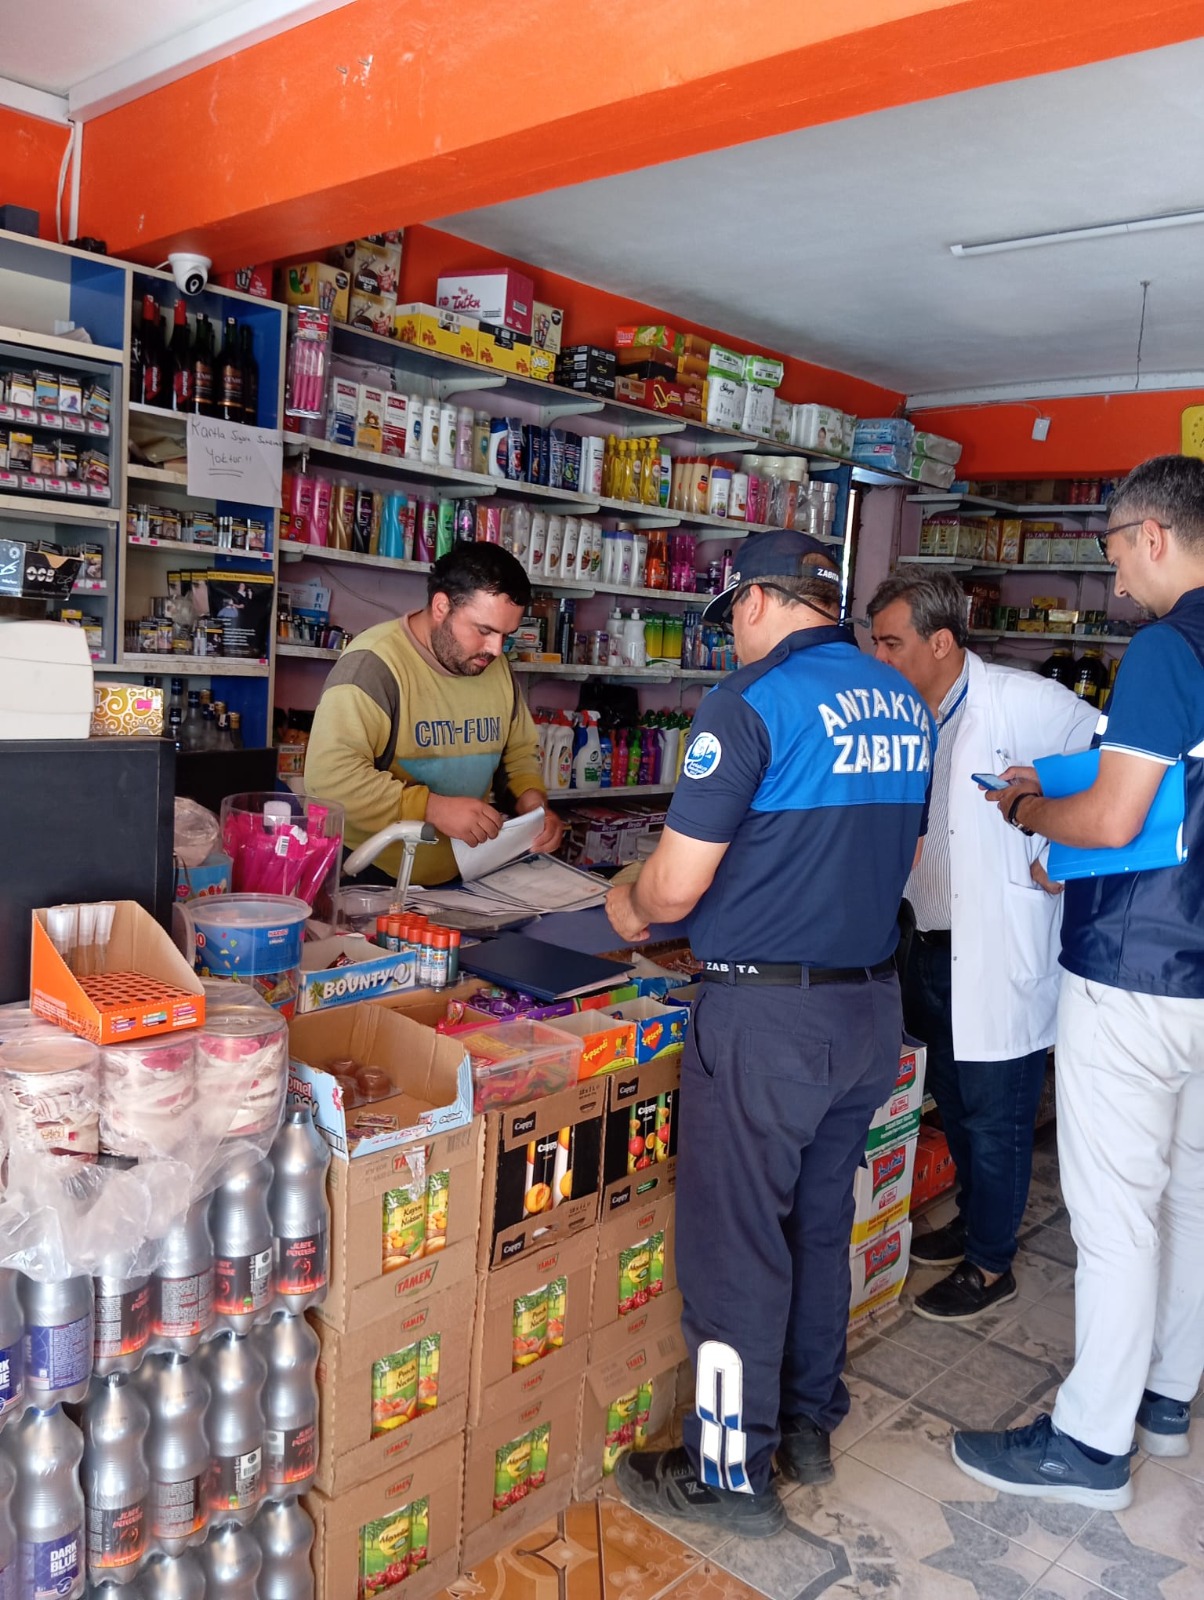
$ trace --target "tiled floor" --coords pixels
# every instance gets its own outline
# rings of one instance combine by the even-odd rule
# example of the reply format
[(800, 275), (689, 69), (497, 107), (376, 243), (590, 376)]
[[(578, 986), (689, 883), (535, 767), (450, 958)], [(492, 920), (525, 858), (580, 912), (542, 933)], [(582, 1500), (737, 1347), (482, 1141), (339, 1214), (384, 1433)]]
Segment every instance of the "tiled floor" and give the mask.
[[(1167, 1463), (1139, 1457), (1133, 1506), (1118, 1514), (997, 1495), (961, 1474), (950, 1459), (949, 1438), (955, 1427), (1010, 1427), (1049, 1407), (1073, 1355), (1073, 1245), (1059, 1191), (1052, 1142), (1039, 1145), (1017, 1272), (1020, 1297), (970, 1329), (933, 1324), (914, 1317), (909, 1301), (940, 1274), (916, 1270), (896, 1314), (858, 1339), (850, 1349), (851, 1413), (833, 1439), (837, 1458), (834, 1484), (785, 1493), (789, 1528), (769, 1541), (707, 1538), (666, 1522), (664, 1535), (613, 1501), (577, 1507), (522, 1544), (529, 1551), (543, 1540), (553, 1559), (507, 1553), (456, 1585), (454, 1595), (514, 1600), (747, 1600), (975, 1600), (1200, 1600), (1204, 1595), (1204, 1402), (1197, 1401), (1190, 1456)], [(927, 1226), (946, 1220), (938, 1210)]]

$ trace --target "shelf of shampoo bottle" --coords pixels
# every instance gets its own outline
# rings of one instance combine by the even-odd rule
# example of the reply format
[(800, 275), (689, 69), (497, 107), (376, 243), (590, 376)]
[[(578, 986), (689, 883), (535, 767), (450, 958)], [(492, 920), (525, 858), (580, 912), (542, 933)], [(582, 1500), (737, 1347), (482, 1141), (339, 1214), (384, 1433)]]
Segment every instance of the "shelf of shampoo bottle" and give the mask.
[(588, 665), (550, 661), (511, 661), (509, 663), (512, 672), (569, 680), (608, 679), (649, 683), (674, 681), (717, 682), (727, 675), (723, 672), (681, 668), (670, 663), (655, 664), (641, 668), (618, 665)]
[(491, 496), (497, 494), (544, 503), (571, 514), (592, 515), (599, 509), (598, 499), (575, 492), (519, 480), (511, 480), (421, 461), (405, 456), (391, 455), (301, 436), (286, 436), (285, 449), (290, 456), (324, 462), (352, 464), (361, 469), (360, 476), (373, 474), (433, 488), (450, 498)]

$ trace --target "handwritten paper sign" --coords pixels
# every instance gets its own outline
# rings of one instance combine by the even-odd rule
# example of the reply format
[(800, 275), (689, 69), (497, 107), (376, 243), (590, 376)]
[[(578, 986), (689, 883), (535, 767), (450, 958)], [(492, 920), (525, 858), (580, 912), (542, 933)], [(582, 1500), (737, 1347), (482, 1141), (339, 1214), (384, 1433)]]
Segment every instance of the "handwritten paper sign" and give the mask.
[(282, 466), (282, 438), (279, 431), (248, 426), (190, 414), (187, 435), (187, 486), (188, 494), (271, 507), (280, 504)]

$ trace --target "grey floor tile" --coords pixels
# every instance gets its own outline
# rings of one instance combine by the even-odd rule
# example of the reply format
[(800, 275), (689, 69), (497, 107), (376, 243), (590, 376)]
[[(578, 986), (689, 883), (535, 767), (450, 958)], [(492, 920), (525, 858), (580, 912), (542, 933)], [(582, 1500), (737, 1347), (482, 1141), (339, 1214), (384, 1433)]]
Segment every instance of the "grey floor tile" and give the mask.
[(850, 1396), (850, 1411), (831, 1437), (831, 1446), (834, 1454), (842, 1453), (896, 1412), (905, 1402), (895, 1395), (862, 1377), (847, 1375), (846, 1382)]
[(914, 1404), (931, 1415), (960, 1428), (972, 1430), (989, 1430), (1011, 1426), (1014, 1417), (1023, 1407), (1023, 1399), (1011, 1390), (982, 1383), (966, 1369), (953, 1369), (914, 1396)]
[(1114, 1592), (1103, 1589), (1094, 1583), (1055, 1564), (1039, 1580), (1023, 1600), (1115, 1600)]
[(1204, 1485), (1169, 1471), (1159, 1463), (1147, 1458), (1136, 1475), (1134, 1503), (1123, 1512), (1098, 1512), (1082, 1533), (1058, 1559), (1060, 1565), (1126, 1600), (1199, 1600), (1204, 1593)]
[(1008, 1338), (1017, 1338), (1027, 1319), (1022, 1318), (1014, 1322), (996, 1340), (985, 1342), (974, 1358), (971, 1369), (976, 1380), (1025, 1401), (1037, 1399), (1060, 1381), (1062, 1374), (1056, 1363), (1017, 1351)]
[(1031, 1183), (1023, 1220), (1023, 1227), (1029, 1227), (1047, 1221), (1057, 1213), (1064, 1211), (1062, 1196), (1059, 1188), (1035, 1179)]
[(1032, 1252), (1025, 1248), (1023, 1234), (1021, 1234), (1021, 1247), (1013, 1264), (1013, 1270), (1020, 1297), (1031, 1300), (1042, 1300), (1052, 1292), (1073, 1284), (1073, 1268), (1059, 1261)]
[(1065, 1377), (1074, 1363), (1074, 1318), (1065, 1315), (1046, 1299), (1029, 1307), (1027, 1311), (994, 1336), (992, 1343), (1018, 1353), (1049, 1368), (1056, 1376)]
[(971, 1330), (947, 1323), (934, 1322), (913, 1314), (897, 1324), (884, 1336), (892, 1341), (946, 1366), (954, 1366), (982, 1345), (982, 1337)]
[(1021, 1247), (1031, 1253), (1068, 1267), (1076, 1265), (1077, 1255), (1076, 1248), (1068, 1230), (1060, 1226), (1041, 1224), (1025, 1232), (1020, 1239)]
[(849, 1371), (855, 1376), (864, 1378), (902, 1400), (908, 1399), (942, 1375), (943, 1364), (918, 1354), (887, 1338), (877, 1337), (858, 1348), (849, 1361)]

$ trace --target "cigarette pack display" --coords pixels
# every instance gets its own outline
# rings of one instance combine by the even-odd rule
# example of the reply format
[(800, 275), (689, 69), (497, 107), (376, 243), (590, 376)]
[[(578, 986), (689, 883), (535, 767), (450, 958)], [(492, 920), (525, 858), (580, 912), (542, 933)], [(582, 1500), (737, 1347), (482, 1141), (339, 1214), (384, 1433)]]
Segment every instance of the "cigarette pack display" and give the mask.
[(465, 1466), (462, 1571), (468, 1569), (561, 1511), (571, 1500), (574, 1467), (577, 1455), (583, 1378), (579, 1367), (562, 1385), (535, 1394), (513, 1410), (468, 1429)]
[(544, 1250), (551, 1242), (593, 1225), (598, 1215), (602, 1113), (605, 1100), (604, 1081), (595, 1078), (527, 1104), (485, 1114), (485, 1166), (478, 1265), (482, 1271), (502, 1266), (531, 1250)]
[(583, 1398), (578, 1461), (575, 1478), (575, 1494), (578, 1499), (590, 1498), (606, 1476), (612, 1473), (618, 1456), (631, 1448), (644, 1448), (650, 1436), (670, 1418), (675, 1391), (677, 1370), (689, 1356), (679, 1324), (650, 1330), (645, 1338), (608, 1360), (591, 1363), (587, 1370)]
[(912, 1226), (909, 1220), (905, 1220), (850, 1254), (851, 1288), (850, 1326), (857, 1325), (895, 1301), (901, 1294), (907, 1274)]
[(588, 1350), (596, 1243), (594, 1231), (588, 1229), (567, 1239), (556, 1240), (502, 1270), (479, 1276), (477, 1283), (478, 1314), (473, 1343), (469, 1420), (473, 1425), (513, 1411), (533, 1395), (558, 1386), (583, 1367)]
[(916, 1139), (912, 1137), (895, 1145), (878, 1148), (868, 1153), (854, 1175), (855, 1210), (851, 1236), (854, 1246), (861, 1247), (871, 1239), (893, 1227), (909, 1215), (916, 1159)]
[(652, 1061), (641, 1067), (618, 1072), (607, 1079), (607, 1102), (604, 1116), (601, 1220), (604, 1226), (634, 1209), (642, 1210), (673, 1192), (676, 1166), (677, 1102), (680, 1084), (681, 1051), (666, 1058)]
[(414, 303), (396, 307), (393, 330), (398, 341), (420, 346), (435, 353), (448, 355), (475, 362), (478, 358), (479, 338), (479, 322), (477, 317), (458, 314), (427, 304)]
[(893, 1091), (871, 1120), (866, 1143), (867, 1152), (896, 1145), (918, 1134), (923, 1103), (926, 1056), (926, 1047), (905, 1035), (899, 1059), (899, 1069)]
[(344, 1333), (315, 1321), (321, 1345), (317, 1376), (322, 1397), (317, 1487), (332, 1497), (402, 1466), (463, 1430), (467, 1412), (476, 1294), (475, 1279), (468, 1278)]
[(410, 1462), (402, 1462), (371, 1481), (331, 1498), (316, 1489), (301, 1501), (315, 1525), (313, 1564), (316, 1581), (316, 1600), (402, 1600), (427, 1600), (451, 1584), (459, 1570), (463, 1468), (463, 1437), (457, 1434)]
[(204, 986), (165, 932), (141, 906), (131, 901), (117, 901), (102, 970), (82, 978), (76, 975), (56, 948), (48, 929), (53, 908), (33, 911), (30, 987), (30, 1006), (38, 1015), (98, 1044), (111, 1044), (197, 1026), (205, 1017)]

